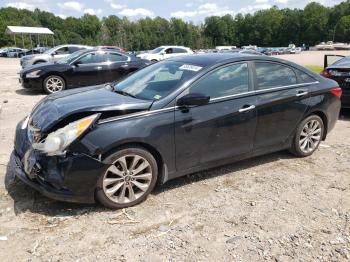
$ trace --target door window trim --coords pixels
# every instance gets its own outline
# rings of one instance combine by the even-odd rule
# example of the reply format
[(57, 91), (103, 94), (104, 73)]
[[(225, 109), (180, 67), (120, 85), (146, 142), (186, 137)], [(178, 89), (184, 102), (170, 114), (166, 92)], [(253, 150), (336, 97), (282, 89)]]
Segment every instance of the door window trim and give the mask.
[[(268, 92), (276, 91), (297, 87), (306, 86), (314, 84), (319, 84), (320, 82), (315, 79), (316, 80), (312, 82), (302, 83), (298, 83), (299, 79), (297, 74), (295, 70), (298, 70), (304, 73), (306, 73), (305, 72), (286, 64), (278, 62), (272, 61), (268, 61), (252, 60), (253, 63), (252, 63), (254, 79), (253, 89), (257, 95), (258, 94)], [(272, 87), (261, 89), (257, 89), (258, 86), (256, 69), (255, 65), (260, 62), (261, 63), (265, 63), (276, 64), (282, 66), (288, 67), (289, 68), (294, 72), (297, 82), (296, 84), (288, 85), (284, 85)]]
[(254, 61), (248, 60), (243, 60), (241, 61), (229, 62), (229, 63), (221, 65), (210, 70), (210, 71), (206, 72), (189, 85), (184, 91), (175, 98), (175, 102), (176, 101), (180, 98), (189, 93), (190, 88), (192, 87), (198, 82), (202, 79), (207, 76), (211, 73), (217, 70), (219, 70), (223, 68), (237, 64), (241, 64), (246, 63), (248, 67), (248, 91), (237, 94), (235, 94), (224, 96), (214, 98), (210, 98), (209, 104), (216, 103), (222, 101), (233, 99), (239, 97), (250, 95), (254, 94), (253, 77), (252, 72), (253, 74), (252, 66), (252, 62)]

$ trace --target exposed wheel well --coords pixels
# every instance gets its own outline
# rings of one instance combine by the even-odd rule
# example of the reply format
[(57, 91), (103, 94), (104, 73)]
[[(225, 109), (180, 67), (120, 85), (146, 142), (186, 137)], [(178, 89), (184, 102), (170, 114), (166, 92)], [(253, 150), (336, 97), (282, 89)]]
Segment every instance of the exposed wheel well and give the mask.
[(308, 116), (312, 115), (316, 115), (320, 117), (322, 119), (324, 126), (325, 130), (322, 140), (325, 140), (327, 135), (328, 129), (328, 120), (327, 116), (324, 112), (320, 111), (313, 111), (315, 112), (311, 112)]
[(103, 154), (102, 155), (102, 160), (106, 158), (106, 157), (114, 152), (116, 152), (119, 148), (132, 147), (140, 147), (150, 152), (155, 159), (157, 163), (158, 167), (158, 180), (157, 178), (158, 183), (161, 183), (162, 182), (164, 177), (163, 166), (164, 162), (160, 153), (152, 146), (146, 143), (138, 142), (129, 142), (131, 143), (127, 143), (119, 145), (116, 147), (111, 149)]
[(33, 63), (34, 65), (37, 64), (41, 63), (45, 63), (47, 61), (41, 60), (39, 60)]

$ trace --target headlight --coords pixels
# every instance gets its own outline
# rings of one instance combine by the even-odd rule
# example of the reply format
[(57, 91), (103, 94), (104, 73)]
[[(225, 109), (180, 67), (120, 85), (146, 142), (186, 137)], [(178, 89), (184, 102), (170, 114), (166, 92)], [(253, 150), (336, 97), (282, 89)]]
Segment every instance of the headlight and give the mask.
[(37, 78), (41, 76), (39, 75), (41, 71), (42, 70), (37, 70), (26, 74), (26, 78)]
[(100, 114), (95, 114), (90, 116), (89, 116), (69, 124), (68, 125), (53, 132), (48, 135), (45, 140), (40, 143), (34, 143), (33, 148), (46, 153), (49, 155), (53, 155), (62, 154), (65, 149), (75, 140), (79, 137), (93, 124)]

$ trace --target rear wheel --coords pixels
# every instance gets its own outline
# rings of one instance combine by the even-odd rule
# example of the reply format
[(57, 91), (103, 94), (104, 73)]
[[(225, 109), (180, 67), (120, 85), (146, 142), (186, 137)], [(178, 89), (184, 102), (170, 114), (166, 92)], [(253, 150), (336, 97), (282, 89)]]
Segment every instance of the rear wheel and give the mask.
[(55, 75), (51, 75), (44, 80), (43, 87), (45, 93), (50, 94), (65, 90), (66, 84), (65, 86), (65, 81), (62, 77)]
[(157, 180), (158, 170), (157, 163), (152, 154), (142, 148), (136, 147), (132, 147), (130, 148), (123, 148), (106, 158), (106, 162), (111, 164), (99, 180), (96, 193), (96, 197), (100, 203), (109, 208), (123, 208), (135, 205), (146, 199), (146, 198), (155, 186)]
[(322, 140), (324, 133), (324, 124), (322, 120), (319, 116), (315, 115), (311, 115), (302, 121), (299, 125), (296, 131), (290, 151), (296, 156), (303, 157), (311, 155), (317, 149), (319, 145)]

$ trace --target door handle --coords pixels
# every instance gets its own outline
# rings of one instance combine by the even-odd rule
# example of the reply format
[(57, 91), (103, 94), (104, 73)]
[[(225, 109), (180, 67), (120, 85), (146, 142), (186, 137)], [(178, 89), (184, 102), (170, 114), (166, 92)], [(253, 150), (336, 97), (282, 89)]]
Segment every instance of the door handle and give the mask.
[(304, 96), (308, 94), (308, 91), (305, 91), (301, 90), (297, 92), (296, 96), (299, 97)]
[(102, 66), (99, 66), (95, 67), (95, 69), (100, 70), (102, 69)]
[(252, 106), (246, 106), (248, 107), (245, 106), (240, 109), (239, 110), (240, 113), (246, 112), (251, 110), (255, 109), (255, 105), (250, 105)]

